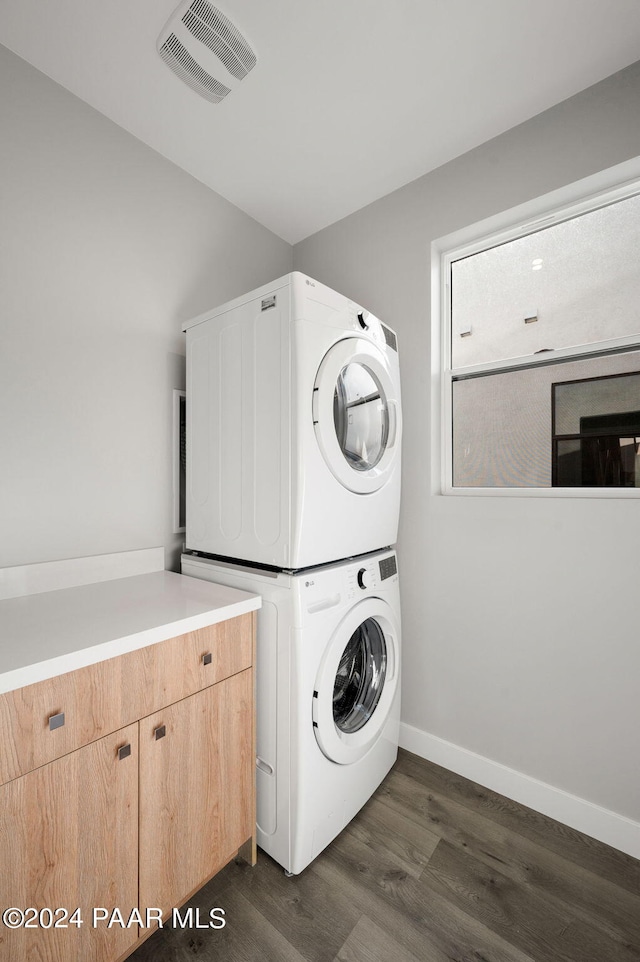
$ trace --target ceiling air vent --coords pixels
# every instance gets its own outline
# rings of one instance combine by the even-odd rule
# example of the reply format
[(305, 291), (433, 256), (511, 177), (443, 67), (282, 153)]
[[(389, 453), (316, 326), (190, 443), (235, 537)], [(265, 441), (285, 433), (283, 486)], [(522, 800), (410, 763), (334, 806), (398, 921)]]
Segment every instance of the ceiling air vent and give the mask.
[(246, 40), (234, 25), (221, 11), (206, 0), (189, 0), (178, 7), (160, 35), (157, 46), (160, 56), (181, 80), (211, 103), (219, 103), (249, 72), (256, 64), (256, 56)]
[(207, 73), (194, 59), (176, 36), (172, 32), (159, 50), (160, 56), (177, 75), (182, 80), (203, 97), (214, 103), (218, 103), (230, 92), (230, 88), (221, 83)]

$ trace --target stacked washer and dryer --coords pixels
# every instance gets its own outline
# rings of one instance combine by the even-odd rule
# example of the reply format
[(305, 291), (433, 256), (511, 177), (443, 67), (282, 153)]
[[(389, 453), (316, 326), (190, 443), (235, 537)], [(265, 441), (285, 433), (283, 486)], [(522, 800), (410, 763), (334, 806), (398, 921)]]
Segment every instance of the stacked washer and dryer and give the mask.
[(396, 333), (359, 305), (301, 273), (295, 272), (184, 324), (187, 337), (187, 521), (182, 573), (261, 594), (264, 603), (258, 615), (257, 666), (257, 844), (292, 874), (298, 874), (337, 836), (377, 788), (397, 757), (400, 701), (400, 608), (395, 545), (400, 501), (400, 449), (402, 419)]

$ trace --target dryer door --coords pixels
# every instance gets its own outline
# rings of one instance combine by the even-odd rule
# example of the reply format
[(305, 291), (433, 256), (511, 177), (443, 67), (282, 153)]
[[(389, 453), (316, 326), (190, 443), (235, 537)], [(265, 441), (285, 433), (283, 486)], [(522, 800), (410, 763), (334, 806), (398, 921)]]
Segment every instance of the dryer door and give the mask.
[(379, 737), (389, 716), (398, 685), (399, 669), (399, 625), (390, 606), (379, 598), (368, 598), (352, 608), (334, 632), (323, 658), (316, 680), (312, 710), (314, 730), (319, 746), (327, 758), (341, 764), (350, 764), (363, 756)]
[(401, 430), (401, 416), (398, 391), (394, 384), (384, 353), (374, 344), (364, 338), (352, 337), (341, 340), (333, 345), (322, 360), (315, 382), (313, 397), (313, 417), (317, 440), (325, 460), (333, 475), (349, 490), (358, 494), (371, 493), (384, 485), (394, 466)]

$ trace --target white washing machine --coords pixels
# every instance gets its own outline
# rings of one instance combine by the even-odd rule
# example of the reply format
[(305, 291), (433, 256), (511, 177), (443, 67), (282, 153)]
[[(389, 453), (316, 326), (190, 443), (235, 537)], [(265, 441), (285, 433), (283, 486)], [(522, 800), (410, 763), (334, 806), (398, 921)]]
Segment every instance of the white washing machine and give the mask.
[(395, 333), (361, 306), (300, 273), (295, 272), (184, 324), (187, 337), (187, 548), (218, 556), (292, 570), (372, 551), (396, 543), (400, 495), (400, 446), (402, 426), (398, 353)]
[(263, 599), (257, 622), (257, 844), (289, 872), (297, 875), (338, 835), (375, 791), (397, 758), (400, 702), (400, 613), (396, 554), (385, 550), (353, 560), (293, 574), (246, 568), (186, 554), (182, 556), (182, 573), (261, 594)]

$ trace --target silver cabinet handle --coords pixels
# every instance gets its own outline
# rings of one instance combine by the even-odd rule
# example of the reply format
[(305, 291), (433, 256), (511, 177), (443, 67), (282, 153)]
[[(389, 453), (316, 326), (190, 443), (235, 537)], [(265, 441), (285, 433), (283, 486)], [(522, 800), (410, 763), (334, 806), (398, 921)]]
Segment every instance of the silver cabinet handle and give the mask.
[(166, 736), (166, 729), (165, 725), (161, 725), (154, 729), (153, 734), (156, 741)]
[(48, 720), (49, 726), (49, 730), (51, 731), (55, 730), (64, 726), (65, 722), (65, 716), (64, 712), (60, 712), (49, 716)]

